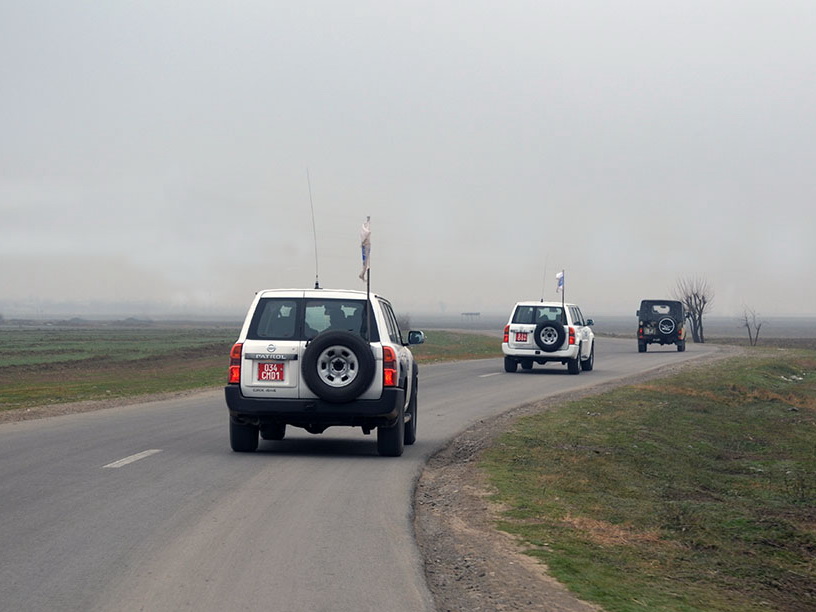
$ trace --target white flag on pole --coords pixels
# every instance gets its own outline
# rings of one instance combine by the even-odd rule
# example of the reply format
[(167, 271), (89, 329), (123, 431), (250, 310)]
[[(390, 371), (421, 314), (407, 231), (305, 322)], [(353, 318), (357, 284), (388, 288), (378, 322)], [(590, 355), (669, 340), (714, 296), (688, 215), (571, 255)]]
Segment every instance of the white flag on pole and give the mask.
[(370, 267), (370, 254), (371, 246), (370, 237), (371, 233), (370, 226), (370, 215), (362, 225), (360, 232), (361, 251), (362, 259), (362, 270), (359, 276), (360, 280), (365, 280), (365, 276)]
[(556, 274), (557, 283), (556, 292), (562, 292), (564, 288), (564, 270)]

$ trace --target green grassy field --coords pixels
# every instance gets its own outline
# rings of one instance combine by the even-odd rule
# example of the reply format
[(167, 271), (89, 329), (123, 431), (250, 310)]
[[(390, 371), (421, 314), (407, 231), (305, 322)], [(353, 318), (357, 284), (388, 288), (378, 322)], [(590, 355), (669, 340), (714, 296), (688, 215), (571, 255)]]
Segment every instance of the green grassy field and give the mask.
[[(93, 325), (80, 326), (0, 327), (0, 411), (79, 401), (107, 399), (221, 386), (225, 383), (229, 350), (239, 333), (238, 326), (189, 326), (157, 324), (139, 326)], [(501, 356), (500, 340), (474, 334), (429, 330), (425, 344), (413, 348), (419, 363)]]
[(99, 325), (95, 326), (16, 328), (0, 327), (0, 411), (79, 401), (130, 397), (147, 394), (186, 390), (213, 386), (224, 379), (228, 352), (238, 333), (238, 328), (217, 326), (193, 327), (160, 325), (139, 327)]
[(816, 350), (756, 350), (752, 356), (687, 370), (676, 376), (618, 390), (565, 405), (518, 421), (484, 456), (481, 464), (497, 492), (494, 498), (506, 508), (499, 526), (528, 544), (529, 554), (544, 561), (552, 574), (586, 600), (598, 603), (608, 612), (643, 610), (690, 611), (816, 610)]
[(501, 337), (493, 337), (475, 333), (463, 333), (440, 330), (425, 331), (427, 341), (423, 344), (410, 347), (418, 363), (434, 363), (457, 360), (491, 358), (502, 358)]

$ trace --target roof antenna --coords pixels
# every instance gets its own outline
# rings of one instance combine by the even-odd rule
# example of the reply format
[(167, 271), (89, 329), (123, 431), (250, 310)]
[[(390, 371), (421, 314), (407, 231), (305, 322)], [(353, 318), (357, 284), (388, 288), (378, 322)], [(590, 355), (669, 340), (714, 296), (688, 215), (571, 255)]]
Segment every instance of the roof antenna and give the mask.
[(318, 261), (317, 238), (315, 221), (314, 208), (312, 198), (312, 193), (308, 168), (307, 166), (307, 180), (311, 210), (313, 230), (314, 251), (315, 257), (315, 282), (314, 289), (320, 289), (318, 276)]

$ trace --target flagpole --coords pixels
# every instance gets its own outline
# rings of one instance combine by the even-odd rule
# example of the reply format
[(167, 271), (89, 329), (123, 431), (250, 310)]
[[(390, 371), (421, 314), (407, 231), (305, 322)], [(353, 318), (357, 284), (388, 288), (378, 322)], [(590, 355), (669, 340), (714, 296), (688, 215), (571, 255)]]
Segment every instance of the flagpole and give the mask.
[(562, 269), (562, 281), (561, 285), (562, 303), (562, 310), (564, 309), (565, 303), (565, 271), (566, 270)]
[(373, 310), (370, 305), (370, 216), (367, 216), (363, 228), (361, 235), (361, 245), (363, 260), (363, 264), (364, 268), (363, 273), (366, 283), (366, 328), (367, 338), (370, 343), (371, 339), (371, 317)]
[(562, 297), (562, 310), (564, 309), (565, 301), (565, 271), (563, 268), (560, 272), (556, 274), (557, 284), (556, 292), (560, 292)]
[(542, 289), (540, 301), (544, 303), (545, 289), (547, 275), (548, 253), (545, 257), (545, 261), (544, 270), (542, 281)]
[(319, 289), (318, 259), (317, 240), (316, 228), (314, 210), (308, 166), (306, 170), (307, 174), (307, 180), (312, 218), (314, 244), (315, 266), (315, 289)]
[(366, 273), (366, 308), (368, 312), (366, 317), (367, 325), (367, 338), (368, 342), (371, 342), (371, 315), (373, 314), (373, 310), (370, 304), (370, 266)]

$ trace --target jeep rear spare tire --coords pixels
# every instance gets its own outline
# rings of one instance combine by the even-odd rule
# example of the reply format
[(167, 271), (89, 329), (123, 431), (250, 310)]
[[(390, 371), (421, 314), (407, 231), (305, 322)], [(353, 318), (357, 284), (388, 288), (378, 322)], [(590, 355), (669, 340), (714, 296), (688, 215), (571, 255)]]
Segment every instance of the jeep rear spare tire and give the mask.
[(566, 335), (564, 327), (562, 324), (550, 321), (545, 321), (536, 326), (534, 334), (535, 343), (545, 352), (553, 352), (559, 349), (563, 343)]
[(352, 401), (364, 392), (372, 382), (375, 371), (375, 362), (371, 347), (362, 337), (346, 331), (328, 331), (317, 335), (307, 346), (303, 354), (301, 370), (306, 385), (319, 398), (331, 403), (343, 403)]
[(674, 320), (669, 317), (663, 317), (658, 323), (658, 330), (662, 335), (667, 336), (671, 334), (675, 331), (676, 327)]

